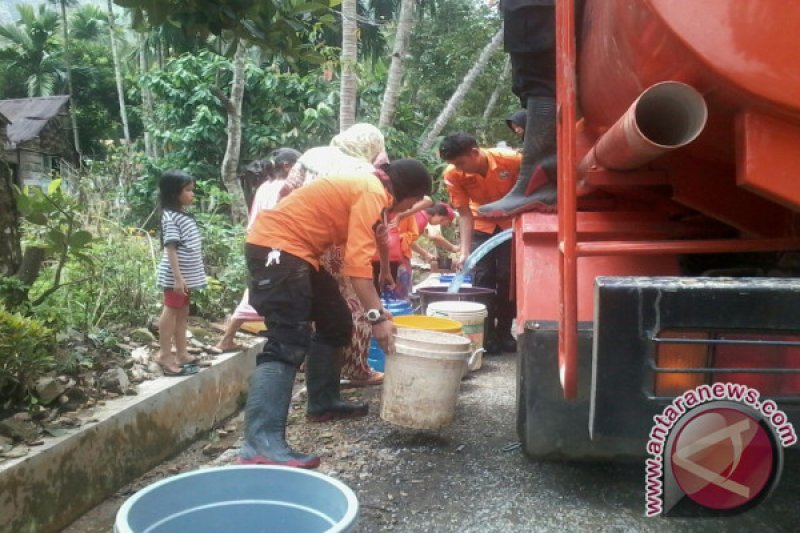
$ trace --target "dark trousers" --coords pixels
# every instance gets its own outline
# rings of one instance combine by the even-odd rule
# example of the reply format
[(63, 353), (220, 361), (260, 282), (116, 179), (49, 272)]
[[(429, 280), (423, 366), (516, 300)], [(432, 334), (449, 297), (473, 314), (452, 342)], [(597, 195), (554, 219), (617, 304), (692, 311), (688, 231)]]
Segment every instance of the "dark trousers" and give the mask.
[[(473, 286), (494, 289), (496, 293), (492, 303), (487, 310), (487, 334), (490, 338), (497, 337), (497, 333), (506, 333), (510, 331), (513, 319), (516, 315), (516, 307), (510, 295), (511, 251), (511, 241), (506, 241), (487, 254), (475, 267), (473, 275)], [(474, 230), (472, 242), (472, 251), (494, 235)], [(494, 234), (499, 233), (503, 230), (497, 229)]]
[[(311, 342), (317, 342), (336, 348), (342, 347), (350, 342), (353, 328), (350, 310), (340, 291), (337, 283), (330, 273), (321, 268), (317, 271), (306, 261), (284, 252), (280, 252), (280, 262), (266, 266), (267, 256), (271, 249), (247, 243), (245, 253), (250, 278), (249, 285), (249, 303), (265, 320), (268, 341), (263, 352), (257, 357), (257, 363), (273, 360), (280, 361), (297, 366), (301, 364)], [(315, 324), (312, 334), (311, 323)]]
[(555, 69), (555, 15), (553, 6), (528, 6), (504, 13), (504, 49), (509, 53), (512, 66), (512, 91), (520, 100), (524, 108), (529, 97), (555, 97), (556, 74)]

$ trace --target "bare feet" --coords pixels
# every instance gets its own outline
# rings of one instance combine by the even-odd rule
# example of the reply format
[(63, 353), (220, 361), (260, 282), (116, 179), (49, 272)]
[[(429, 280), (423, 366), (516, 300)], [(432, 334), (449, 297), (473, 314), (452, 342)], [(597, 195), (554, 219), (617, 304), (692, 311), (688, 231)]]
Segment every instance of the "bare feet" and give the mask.
[(166, 358), (159, 352), (154, 360), (161, 368), (165, 374), (173, 374), (180, 373), (183, 367), (182, 364), (177, 361), (173, 354)]
[(177, 353), (175, 356), (179, 365), (193, 364), (197, 364), (199, 360), (198, 358), (187, 353), (179, 355)]
[(243, 347), (233, 342), (227, 342), (221, 341), (213, 347), (223, 352), (228, 352), (239, 351), (243, 350)]

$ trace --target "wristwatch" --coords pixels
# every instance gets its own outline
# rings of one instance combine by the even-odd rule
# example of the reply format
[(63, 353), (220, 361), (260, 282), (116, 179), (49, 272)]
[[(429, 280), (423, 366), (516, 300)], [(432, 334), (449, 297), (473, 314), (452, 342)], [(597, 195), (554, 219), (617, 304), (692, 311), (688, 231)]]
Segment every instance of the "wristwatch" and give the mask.
[(387, 320), (387, 316), (386, 318), (379, 309), (370, 309), (365, 312), (365, 316), (369, 323), (373, 325), (377, 324), (386, 320)]

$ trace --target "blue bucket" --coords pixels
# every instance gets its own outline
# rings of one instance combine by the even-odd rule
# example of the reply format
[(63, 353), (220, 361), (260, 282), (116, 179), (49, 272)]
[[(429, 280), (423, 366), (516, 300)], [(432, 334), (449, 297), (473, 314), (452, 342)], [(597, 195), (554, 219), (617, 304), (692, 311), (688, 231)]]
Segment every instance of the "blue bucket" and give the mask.
[[(453, 280), (455, 276), (452, 274), (442, 274), (439, 278), (439, 284), (449, 285)], [(462, 286), (471, 286), (472, 282), (472, 276), (468, 274), (464, 276)]]
[[(370, 343), (368, 354), (368, 364), (374, 370), (380, 372), (384, 372), (385, 360), (385, 354), (378, 344), (374, 337), (372, 337)], [(405, 300), (393, 300), (381, 299), (383, 307), (394, 316), (401, 316), (413, 314), (413, 309), (410, 303)]]
[(358, 501), (352, 490), (339, 481), (322, 474), (301, 469), (278, 466), (253, 466), (247, 465), (212, 468), (193, 471), (161, 480), (139, 491), (126, 501), (117, 513), (114, 529), (115, 533), (164, 533), (187, 532), (221, 533), (226, 532), (251, 533), (299, 531), (306, 532), (348, 532), (354, 529), (359, 513)]

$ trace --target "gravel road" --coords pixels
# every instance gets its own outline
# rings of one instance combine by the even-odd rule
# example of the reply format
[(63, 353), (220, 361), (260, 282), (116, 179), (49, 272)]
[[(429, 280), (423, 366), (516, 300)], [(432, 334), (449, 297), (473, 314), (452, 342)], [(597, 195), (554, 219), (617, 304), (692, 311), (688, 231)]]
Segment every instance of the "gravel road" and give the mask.
[[(648, 518), (644, 517), (643, 464), (595, 464), (531, 462), (518, 450), (504, 450), (517, 441), (515, 426), (515, 361), (512, 355), (490, 358), (482, 369), (463, 382), (456, 422), (438, 433), (408, 431), (389, 425), (379, 418), (380, 387), (351, 393), (370, 401), (371, 413), (366, 419), (317, 425), (305, 424), (302, 400), (294, 402), (290, 418), (289, 439), (298, 448), (323, 455), (321, 471), (343, 480), (357, 493), (362, 509), (357, 531), (440, 532), (503, 532), (598, 531), (619, 532), (794, 531), (800, 530), (800, 508), (796, 496), (800, 488), (799, 453), (788, 453), (780, 487), (764, 504), (742, 515), (723, 518)], [(115, 512), (128, 495), (159, 478), (199, 467), (234, 463), (242, 424), (240, 416), (226, 423), (227, 436), (214, 431), (211, 439), (198, 442), (175, 459), (156, 468), (86, 515), (65, 531), (69, 533), (109, 532)]]

